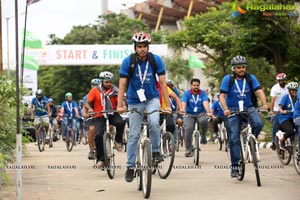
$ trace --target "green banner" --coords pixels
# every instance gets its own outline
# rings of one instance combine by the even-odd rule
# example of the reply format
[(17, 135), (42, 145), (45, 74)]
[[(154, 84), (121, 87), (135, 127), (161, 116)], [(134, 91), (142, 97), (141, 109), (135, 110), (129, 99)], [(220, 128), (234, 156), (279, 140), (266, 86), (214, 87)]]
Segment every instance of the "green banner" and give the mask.
[[(34, 49), (38, 48), (42, 48), (42, 44), (40, 39), (30, 32), (28, 31), (26, 31), (25, 38), (25, 47)], [(24, 35), (24, 30), (23, 33)]]
[(39, 65), (37, 60), (33, 57), (25, 54), (24, 61), (24, 68), (27, 69), (33, 70), (37, 70), (39, 69)]
[(196, 68), (205, 69), (206, 67), (203, 62), (203, 61), (198, 58), (197, 56), (191, 55), (190, 54), (188, 62), (188, 66), (191, 68)]

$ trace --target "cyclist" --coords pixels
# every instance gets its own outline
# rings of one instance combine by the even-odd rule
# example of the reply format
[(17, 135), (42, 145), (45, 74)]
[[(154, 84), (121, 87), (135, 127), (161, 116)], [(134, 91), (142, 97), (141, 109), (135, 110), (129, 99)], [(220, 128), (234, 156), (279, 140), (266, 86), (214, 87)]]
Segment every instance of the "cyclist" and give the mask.
[[(95, 133), (94, 118), (91, 119), (88, 119), (87, 124), (87, 125), (89, 129), (89, 134), (88, 138), (89, 148), (90, 150), (88, 154), (88, 159), (90, 160), (94, 160), (96, 157), (94, 149), (95, 150), (94, 142), (95, 138)], [(92, 88), (101, 84), (99, 83), (101, 82), (99, 78), (94, 78), (96, 79), (92, 79), (90, 83), (91, 87)], [(88, 115), (88, 113), (87, 109), (84, 105), (83, 107), (82, 111), (83, 117), (88, 118), (90, 117), (90, 115)], [(85, 105), (87, 101), (87, 95), (89, 94), (86, 94), (83, 98), (83, 102), (84, 104)], [(93, 103), (90, 103), (91, 108), (95, 109)]]
[(220, 94), (221, 93), (217, 93), (217, 100), (212, 103), (211, 107), (211, 111), (213, 114), (213, 135), (214, 139), (216, 137), (220, 138), (220, 135), (218, 135), (218, 124), (221, 124), (224, 120), (225, 116), (224, 115), (224, 111), (219, 100)]
[[(65, 95), (65, 100), (67, 100), (63, 102), (61, 106), (61, 114), (59, 115), (63, 116), (63, 121), (62, 125), (63, 131), (63, 141), (67, 140), (66, 139), (67, 133), (67, 128), (69, 120), (69, 118), (73, 119), (70, 121), (72, 122), (71, 126), (74, 131), (75, 135), (77, 135), (76, 117), (77, 118), (81, 117), (79, 115), (77, 103), (74, 101), (73, 100), (72, 93), (68, 92)], [(73, 145), (76, 145), (76, 141), (75, 144)]]
[(79, 118), (76, 119), (77, 135), (77, 143), (78, 141), (80, 136), (80, 132), (82, 128), (83, 124), (83, 120), (82, 119), (83, 115), (82, 112), (83, 104), (83, 100), (79, 100), (78, 103), (77, 110), (78, 108)]
[[(252, 127), (253, 134), (257, 137), (260, 133), (263, 127), (263, 123), (251, 97), (252, 91), (256, 93), (262, 102), (262, 109), (267, 110), (268, 108), (265, 95), (263, 91), (259, 82), (254, 75), (250, 74), (251, 82), (252, 82), (251, 87), (246, 78), (247, 59), (243, 56), (238, 55), (233, 57), (231, 61), (231, 70), (233, 71), (234, 83), (230, 86), (231, 75), (226, 75), (223, 79), (221, 83), (220, 90), (220, 101), (224, 111), (224, 116), (229, 116), (232, 111), (246, 111), (250, 113), (247, 116)], [(235, 115), (225, 119), (225, 124), (229, 138), (229, 142), (231, 159), (231, 177), (238, 177), (238, 163), (240, 159), (240, 140), (239, 136), (241, 128), (242, 121), (246, 120), (243, 116), (239, 115)]]
[(194, 77), (191, 81), (191, 89), (185, 91), (182, 98), (182, 104), (183, 108), (187, 114), (191, 114), (184, 118), (185, 136), (185, 144), (186, 148), (185, 155), (187, 157), (191, 157), (192, 155), (192, 135), (195, 123), (196, 123), (200, 124), (202, 128), (201, 135), (201, 143), (203, 144), (207, 144), (206, 133), (207, 133), (208, 125), (208, 121), (206, 117), (212, 117), (211, 111), (210, 110), (208, 101), (208, 97), (205, 91), (200, 89), (200, 79)]
[[(33, 98), (31, 102), (31, 116), (34, 117), (34, 121), (36, 137), (35, 145), (37, 145), (38, 131), (41, 123), (43, 123), (45, 124), (44, 128), (45, 126), (46, 133), (48, 133), (49, 124), (50, 108), (48, 102), (48, 98), (45, 96), (44, 95), (42, 90), (40, 89), (38, 89), (35, 94), (36, 94), (36, 97)], [(49, 136), (47, 135), (46, 140)]]
[(271, 98), (270, 114), (271, 118), (272, 126), (272, 142), (271, 149), (274, 150), (276, 149), (275, 140), (275, 136), (277, 132), (279, 129), (278, 119), (279, 109), (279, 104), (281, 99), (284, 95), (288, 94), (288, 91), (286, 83), (286, 74), (284, 73), (279, 73), (278, 75), (277, 73), (276, 79), (278, 82), (278, 83), (272, 86), (270, 94)]
[[(295, 124), (296, 130), (296, 132), (297, 130), (299, 135), (300, 128), (300, 93), (299, 95), (300, 91), (300, 87), (298, 87), (297, 95), (297, 99), (295, 104), (293, 116)], [(299, 152), (300, 147), (297, 148), (299, 148), (298, 150), (298, 154), (297, 156), (299, 161), (300, 159), (300, 150)], [(298, 145), (299, 147), (299, 142)], [(300, 137), (300, 136), (297, 136), (299, 137)]]
[(286, 139), (292, 137), (295, 133), (294, 129), (296, 128), (295, 125), (293, 118), (293, 114), (296, 101), (297, 97), (297, 93), (298, 83), (296, 82), (289, 82), (287, 86), (288, 90), (288, 94), (284, 95), (281, 100), (279, 104), (279, 114), (278, 118), (279, 124), (280, 129), (285, 132), (284, 134), (280, 134), (280, 132), (276, 133), (279, 138), (279, 145), (280, 149), (285, 149), (285, 145), (284, 144)]
[[(149, 112), (160, 109), (159, 97), (159, 93), (156, 87), (156, 78), (153, 73), (157, 74), (160, 85), (162, 89), (162, 95), (166, 100), (167, 98), (165, 110), (171, 111), (165, 75), (165, 67), (162, 60), (158, 55), (152, 54), (152, 57), (157, 65), (154, 72), (154, 67), (150, 63), (149, 45), (151, 42), (151, 35), (141, 32), (133, 35), (132, 40), (134, 44), (134, 47), (137, 64), (134, 65), (134, 71), (132, 75), (129, 73), (131, 65), (129, 56), (124, 59), (119, 70), (120, 74), (118, 104), (118, 111), (122, 113), (126, 111), (126, 107), (122, 100), (123, 100), (125, 89), (128, 81), (127, 97), (128, 107), (130, 109), (137, 106), (138, 111), (142, 112), (145, 110)], [(137, 113), (130, 113), (129, 118), (130, 130), (127, 147), (127, 168), (125, 176), (125, 181), (130, 182), (133, 180), (136, 155), (137, 148), (141, 126), (142, 117)], [(159, 113), (155, 112), (149, 116), (150, 130), (149, 129), (154, 161), (159, 162), (163, 160), (163, 159), (159, 152), (160, 134), (159, 117)]]
[(49, 98), (48, 101), (50, 109), (50, 113), (51, 113), (49, 120), (50, 120), (50, 124), (52, 125), (53, 129), (53, 141), (57, 141), (58, 139), (58, 137), (56, 131), (58, 127), (56, 118), (58, 114), (56, 107), (54, 104), (54, 100), (53, 98)]
[[(112, 86), (112, 81), (114, 77), (111, 72), (104, 72), (100, 73), (101, 77), (101, 84), (98, 86), (92, 88), (88, 94), (87, 98), (87, 102), (85, 105), (88, 111), (88, 113), (99, 112), (107, 110), (112, 110), (116, 109), (117, 103), (117, 88)], [(97, 160), (97, 164), (100, 168), (104, 166), (104, 155), (103, 142), (103, 138), (105, 127), (105, 119), (102, 113), (98, 113), (94, 115), (95, 136), (96, 154)], [(121, 135), (121, 140), (117, 142), (122, 142), (122, 136), (125, 124), (125, 122), (122, 118), (118, 113), (113, 113), (108, 115), (110, 123), (115, 126), (117, 130), (116, 139)], [(91, 107), (91, 102), (94, 106), (94, 108)]]

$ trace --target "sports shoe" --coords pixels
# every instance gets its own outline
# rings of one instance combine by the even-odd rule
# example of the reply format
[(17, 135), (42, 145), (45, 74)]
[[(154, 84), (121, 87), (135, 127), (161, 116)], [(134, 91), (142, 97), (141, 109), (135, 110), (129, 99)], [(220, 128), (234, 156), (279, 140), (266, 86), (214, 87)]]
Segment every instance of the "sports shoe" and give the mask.
[(192, 157), (193, 156), (192, 153), (193, 152), (187, 151), (185, 153), (185, 157)]
[(90, 160), (94, 160), (96, 158), (95, 153), (94, 151), (90, 151), (88, 155), (88, 159)]
[(116, 142), (114, 142), (114, 148), (119, 152), (121, 152), (123, 148), (121, 144)]
[(272, 150), (276, 150), (276, 143), (275, 145), (274, 141), (270, 147)]
[(34, 145), (36, 145), (37, 147), (38, 143), (37, 140), (36, 142), (35, 140)]
[(134, 177), (134, 169), (132, 168), (127, 167), (126, 173), (125, 174), (125, 178), (126, 182), (132, 182)]
[(238, 175), (238, 169), (232, 169), (231, 172), (231, 178), (236, 178)]
[(160, 163), (160, 162), (164, 161), (163, 157), (162, 156), (159, 152), (153, 152), (153, 154), (152, 154), (154, 162)]

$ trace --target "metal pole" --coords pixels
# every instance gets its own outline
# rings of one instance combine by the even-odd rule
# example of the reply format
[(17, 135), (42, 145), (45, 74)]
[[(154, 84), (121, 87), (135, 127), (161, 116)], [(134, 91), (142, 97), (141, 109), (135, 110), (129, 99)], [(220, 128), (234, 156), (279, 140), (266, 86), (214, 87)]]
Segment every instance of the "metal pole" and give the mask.
[[(16, 192), (17, 200), (22, 200), (22, 149), (22, 135), (20, 131), (20, 94), (19, 73), (19, 44), (18, 21), (18, 17), (15, 17), (15, 31), (16, 51), (16, 126), (17, 124), (16, 131), (16, 162), (17, 166), (20, 166), (17, 168), (16, 185)], [(18, 0), (15, 0), (15, 16), (18, 16)]]
[(11, 18), (7, 17), (5, 18), (6, 20), (7, 25), (6, 23), (7, 29), (7, 69), (8, 75), (7, 73), (9, 80), (10, 78), (10, 70), (9, 55), (9, 19)]

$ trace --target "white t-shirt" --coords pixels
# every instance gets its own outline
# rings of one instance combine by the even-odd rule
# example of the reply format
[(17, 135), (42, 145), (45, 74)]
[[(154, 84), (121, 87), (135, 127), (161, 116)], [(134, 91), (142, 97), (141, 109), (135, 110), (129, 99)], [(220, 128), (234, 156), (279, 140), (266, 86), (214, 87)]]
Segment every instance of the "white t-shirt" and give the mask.
[(274, 85), (273, 86), (271, 89), (270, 95), (271, 97), (275, 97), (274, 106), (273, 112), (274, 110), (276, 113), (279, 109), (278, 105), (279, 105), (281, 99), (285, 94), (289, 94), (288, 93), (287, 85), (286, 84), (284, 88), (280, 87), (279, 83), (278, 83)]

